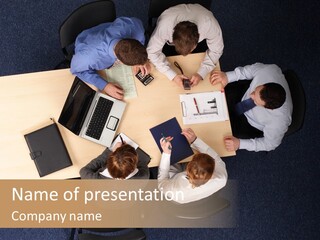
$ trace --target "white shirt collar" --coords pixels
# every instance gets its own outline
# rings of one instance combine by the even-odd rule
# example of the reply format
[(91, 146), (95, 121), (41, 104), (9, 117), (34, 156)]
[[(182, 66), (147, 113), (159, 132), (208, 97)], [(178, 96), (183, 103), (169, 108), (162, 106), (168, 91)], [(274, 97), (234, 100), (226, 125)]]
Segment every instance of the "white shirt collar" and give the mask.
[[(100, 173), (100, 174), (108, 178), (112, 178), (113, 180), (113, 178), (110, 174), (107, 168), (103, 171), (101, 172)], [(138, 171), (137, 167), (133, 172), (128, 175), (125, 179), (128, 179), (134, 176)]]

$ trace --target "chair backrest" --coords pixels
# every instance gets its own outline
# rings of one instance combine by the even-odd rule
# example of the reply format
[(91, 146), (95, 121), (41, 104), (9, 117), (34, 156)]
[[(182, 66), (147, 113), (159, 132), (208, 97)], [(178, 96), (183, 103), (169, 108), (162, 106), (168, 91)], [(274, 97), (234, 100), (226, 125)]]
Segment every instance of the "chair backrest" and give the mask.
[[(86, 228), (85, 230), (88, 232), (84, 233), (83, 233), (81, 228), (77, 235), (79, 240), (145, 240), (146, 236), (143, 230), (141, 229), (129, 229), (117, 228), (119, 229), (111, 228), (112, 229), (104, 228)], [(106, 235), (95, 234), (95, 232), (102, 233), (112, 233), (119, 232), (118, 234)], [(70, 236), (70, 239), (73, 239), (74, 235)]]
[(289, 135), (299, 130), (303, 125), (305, 114), (306, 103), (305, 94), (303, 87), (297, 76), (293, 70), (287, 70), (283, 72), (283, 73), (288, 83), (291, 94), (293, 106), (292, 118), (292, 122), (288, 129), (288, 130), (285, 135)]
[(84, 30), (98, 25), (107, 22), (111, 22), (115, 20), (116, 16), (115, 4), (110, 0), (101, 0), (99, 1), (94, 1), (81, 6), (72, 12), (67, 18), (61, 25), (59, 30), (60, 40), (61, 47), (66, 59), (70, 61), (72, 57), (73, 53), (73, 46), (71, 46), (71, 51), (67, 48), (74, 43), (77, 36)]
[(212, 0), (150, 0), (148, 15), (148, 33), (150, 36), (152, 32), (154, 28), (154, 27), (153, 23), (155, 19), (159, 17), (163, 11), (171, 7), (176, 5), (186, 3), (184, 4), (193, 3), (197, 3), (210, 10)]

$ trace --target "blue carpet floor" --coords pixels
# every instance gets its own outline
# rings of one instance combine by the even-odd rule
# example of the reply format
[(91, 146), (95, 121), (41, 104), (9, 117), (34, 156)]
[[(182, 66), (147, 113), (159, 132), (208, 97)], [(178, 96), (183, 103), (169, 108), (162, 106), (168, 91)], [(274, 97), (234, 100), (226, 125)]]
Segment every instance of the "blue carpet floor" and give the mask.
[[(245, 0), (222, 0), (213, 2), (212, 10), (222, 28), (225, 45), (224, 53), (220, 60), (222, 71), (231, 70), (238, 66), (259, 62), (276, 64), (285, 69), (294, 69), (298, 75), (306, 93), (307, 106), (305, 124), (299, 132), (284, 139), (280, 147), (268, 154), (239, 151), (236, 157), (225, 158), (229, 177), (238, 181), (239, 220), (236, 228), (224, 229), (145, 229), (148, 239), (153, 240), (185, 239), (183, 240), (208, 239), (318, 239), (320, 226), (320, 204), (319, 185), (320, 181), (319, 146), (320, 142), (319, 119), (320, 105), (319, 96), (320, 84), (319, 79), (320, 31), (319, 16), (320, 2), (315, 0), (271, 0), (267, 1)], [(0, 7), (1, 53), (0, 76), (53, 69), (56, 64), (62, 60), (63, 56), (59, 49), (58, 30), (60, 24), (73, 9), (88, 1), (80, 0), (44, 0), (40, 1), (30, 0), (3, 1)], [(47, 240), (68, 239), (70, 229), (0, 229), (0, 240), (22, 239)], [(141, 18), (146, 27), (148, 0), (115, 0), (118, 16), (135, 16)]]

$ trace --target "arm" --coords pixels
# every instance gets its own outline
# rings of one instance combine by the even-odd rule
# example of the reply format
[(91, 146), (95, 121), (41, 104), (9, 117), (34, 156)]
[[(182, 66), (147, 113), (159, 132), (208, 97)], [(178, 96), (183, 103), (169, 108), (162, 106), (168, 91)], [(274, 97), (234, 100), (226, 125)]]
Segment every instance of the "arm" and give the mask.
[(170, 64), (167, 60), (165, 55), (162, 53), (162, 49), (166, 42), (169, 38), (169, 30), (161, 28), (162, 21), (158, 21), (157, 27), (155, 29), (149, 41), (147, 49), (149, 60), (154, 64), (158, 71), (166, 75), (169, 80), (171, 80), (177, 75), (175, 71), (171, 69)]
[(200, 67), (197, 72), (204, 79), (208, 73), (212, 71), (215, 68), (216, 64), (221, 56), (223, 52), (224, 46), (221, 28), (220, 27), (216, 19), (215, 18), (211, 18), (206, 22), (204, 30), (201, 29), (202, 32), (199, 34), (203, 35), (208, 47), (205, 57), (200, 66)]
[(252, 65), (248, 65), (244, 67), (237, 67), (234, 71), (226, 72), (228, 83), (240, 80), (248, 80), (252, 79), (256, 76), (258, 71), (262, 68), (263, 68), (264, 64), (258, 63)]
[(264, 137), (260, 138), (250, 139), (240, 139), (240, 145), (239, 149), (245, 149), (249, 151), (269, 151), (273, 150), (280, 145), (285, 134), (288, 128), (288, 126), (284, 124), (279, 125), (279, 121), (275, 120), (277, 121), (273, 121), (279, 126), (275, 126), (277, 125), (271, 123), (266, 125), (267, 126), (263, 129)]
[(80, 175), (82, 179), (98, 179), (102, 178), (100, 172), (104, 170), (106, 167), (106, 161), (110, 153), (111, 153), (109, 149), (106, 149), (103, 153), (96, 158), (94, 159), (85, 166), (80, 170)]
[(70, 70), (72, 74), (76, 75), (78, 77), (82, 80), (97, 87), (99, 90), (103, 90), (106, 86), (107, 85), (107, 81), (102, 78), (96, 71), (92, 66), (91, 62), (92, 62), (96, 61), (97, 57), (91, 52), (91, 53), (87, 51), (83, 50), (84, 51), (78, 51), (73, 57), (71, 62), (71, 66)]

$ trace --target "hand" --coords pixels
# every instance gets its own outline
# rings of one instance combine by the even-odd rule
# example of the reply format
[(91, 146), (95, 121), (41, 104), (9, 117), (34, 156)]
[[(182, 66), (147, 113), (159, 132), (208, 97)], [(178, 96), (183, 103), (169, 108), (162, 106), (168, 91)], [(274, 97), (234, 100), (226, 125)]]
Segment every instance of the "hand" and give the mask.
[(188, 79), (186, 76), (179, 74), (177, 75), (173, 78), (173, 81), (179, 86), (183, 88), (183, 79)]
[(161, 138), (160, 140), (160, 144), (162, 149), (164, 153), (171, 154), (172, 148), (172, 146), (170, 142), (173, 138), (174, 137), (167, 137), (165, 138)]
[(189, 143), (189, 144), (193, 143), (196, 139), (197, 137), (193, 130), (190, 128), (185, 128), (187, 129), (183, 129), (181, 134), (185, 136)]
[(124, 93), (124, 91), (120, 85), (113, 83), (108, 83), (104, 89), (103, 89), (106, 94), (110, 95), (110, 96), (120, 100), (123, 99)]
[(225, 73), (221, 71), (213, 71), (210, 76), (210, 83), (213, 85), (217, 85), (215, 84), (221, 83), (222, 85), (222, 90), (228, 83), (228, 79), (226, 73)]
[(117, 149), (125, 144), (126, 143), (122, 144), (121, 142), (117, 142), (114, 146), (112, 150), (113, 152), (117, 150), (115, 149)]
[(191, 84), (191, 87), (193, 87), (197, 85), (202, 79), (203, 81), (203, 79), (198, 73), (194, 73), (196, 74), (193, 74), (190, 80)]
[(240, 145), (240, 141), (239, 139), (232, 136), (229, 136), (224, 139), (224, 143), (227, 150), (228, 151), (235, 151), (239, 149)]
[(134, 75), (135, 74), (137, 74), (140, 70), (142, 74), (142, 76), (144, 76), (150, 73), (151, 69), (151, 66), (149, 62), (148, 62), (143, 65), (137, 65), (133, 66)]

